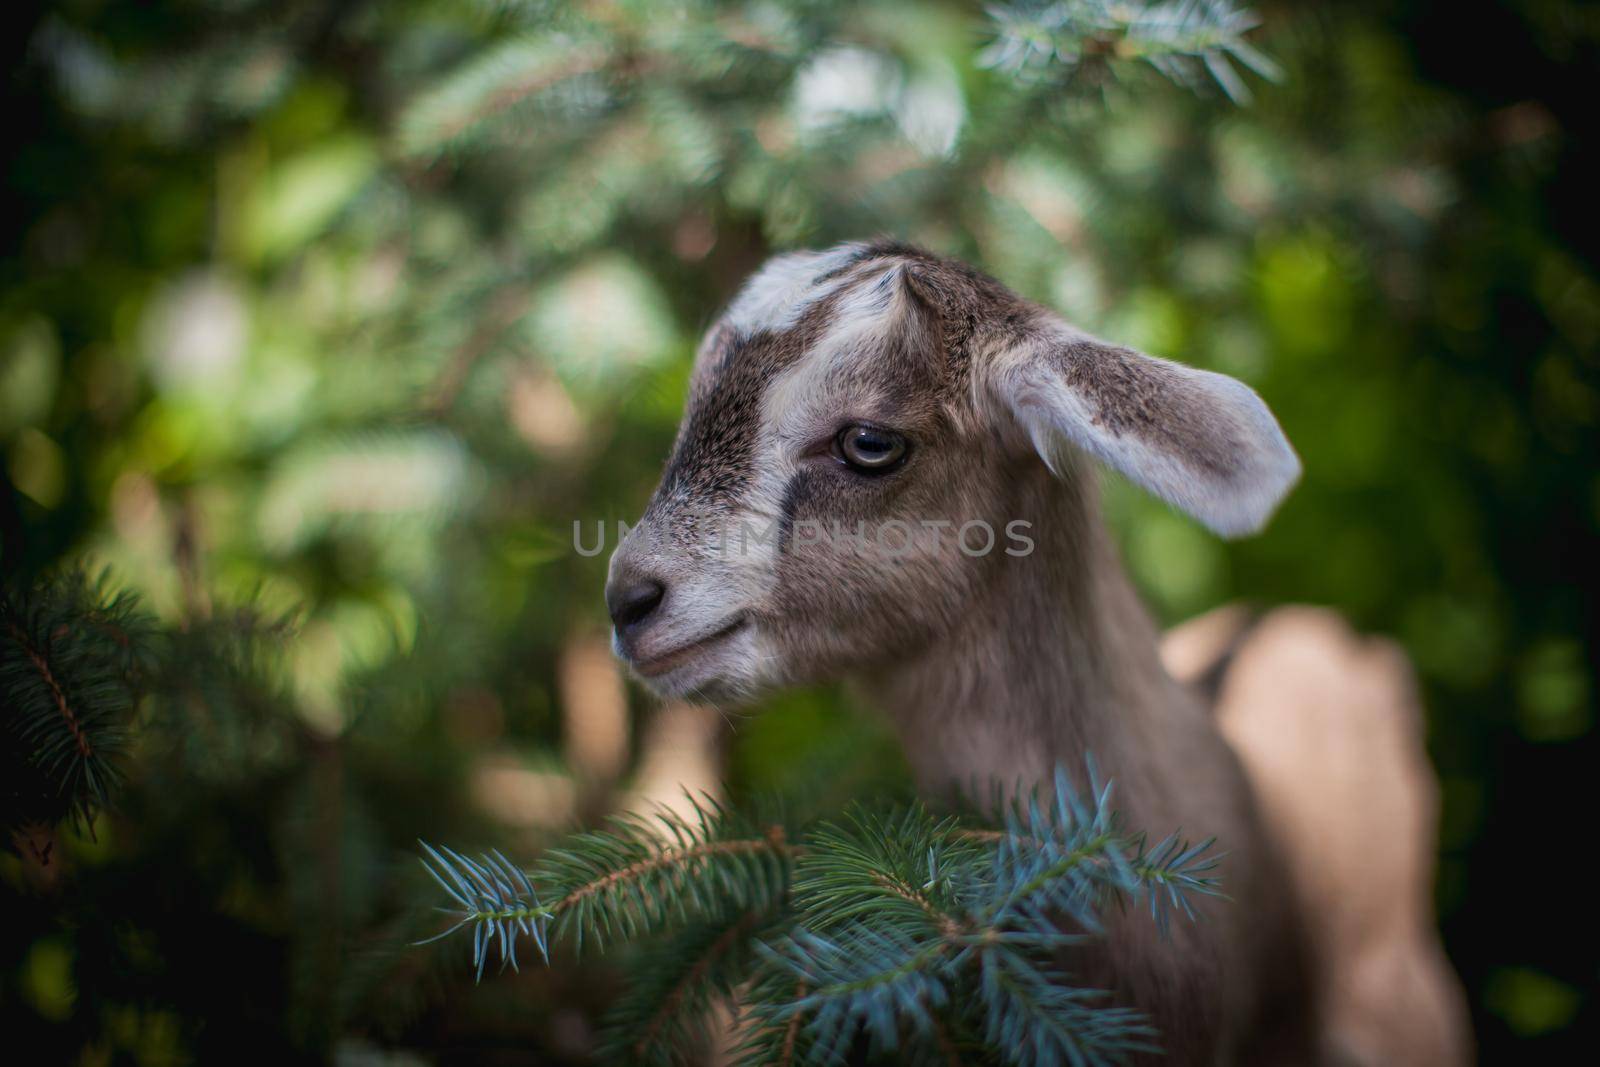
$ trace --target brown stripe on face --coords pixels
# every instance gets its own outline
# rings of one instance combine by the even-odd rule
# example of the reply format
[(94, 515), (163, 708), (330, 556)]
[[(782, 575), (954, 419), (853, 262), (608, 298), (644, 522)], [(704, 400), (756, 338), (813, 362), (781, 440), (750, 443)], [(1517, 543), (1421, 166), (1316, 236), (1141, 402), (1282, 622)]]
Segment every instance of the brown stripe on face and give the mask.
[(748, 483), (755, 440), (759, 429), (761, 398), (770, 382), (790, 362), (791, 352), (772, 334), (762, 333), (747, 337), (734, 336), (725, 342), (716, 368), (693, 389), (683, 428), (656, 497), (668, 499), (692, 495), (707, 504), (731, 502)]

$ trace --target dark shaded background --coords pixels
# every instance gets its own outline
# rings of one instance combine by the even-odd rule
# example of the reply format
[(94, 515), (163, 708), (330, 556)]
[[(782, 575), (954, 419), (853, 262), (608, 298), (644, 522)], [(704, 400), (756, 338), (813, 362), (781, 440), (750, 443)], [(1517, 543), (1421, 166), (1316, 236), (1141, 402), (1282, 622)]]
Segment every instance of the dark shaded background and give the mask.
[(10, 148), (0, 226), (0, 565), (16, 575), (83, 560), (104, 563), (177, 627), (249, 604), (299, 616), (247, 692), (200, 698), (147, 729), (123, 803), (87, 836), (68, 835), (63, 881), (42, 891), (9, 853), (0, 858), (0, 1014), (8, 1042), (52, 1062), (447, 1057), (580, 1063), (616, 972), (590, 963), (471, 987), (461, 946), (404, 950), (430, 924), (411, 842), (419, 836), (528, 854), (554, 831), (682, 780), (814, 805), (905, 786), (884, 731), (833, 690), (786, 695), (734, 723), (626, 693), (603, 651), (602, 564), (571, 551), (571, 520), (632, 518), (647, 497), (675, 424), (696, 332), (768, 252), (886, 231), (969, 259), (1099, 334), (1245, 378), (1269, 400), (1305, 460), (1307, 478), (1264, 537), (1228, 546), (1120, 484), (1107, 490), (1131, 570), (1166, 622), (1228, 600), (1324, 602), (1405, 643), (1423, 676), (1444, 798), (1438, 901), (1447, 946), (1468, 987), (1484, 1062), (1564, 1062), (1593, 1047), (1600, 964), (1587, 874), (1595, 756), (1593, 560), (1600, 517), (1595, 65), (1600, 16), (1586, 4), (1265, 3), (1255, 43), (1285, 68), (1244, 107), (1126, 60), (1016, 72), (983, 65), (992, 25), (975, 5), (133, 3), (107, 1), (14, 8), (5, 37)]

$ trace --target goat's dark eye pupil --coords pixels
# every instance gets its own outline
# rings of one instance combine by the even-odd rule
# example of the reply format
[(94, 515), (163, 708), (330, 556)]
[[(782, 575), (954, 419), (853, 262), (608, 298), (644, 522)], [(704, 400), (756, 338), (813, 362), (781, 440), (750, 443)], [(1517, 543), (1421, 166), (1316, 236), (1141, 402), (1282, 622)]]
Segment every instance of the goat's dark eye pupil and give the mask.
[(885, 453), (892, 449), (892, 443), (887, 438), (869, 431), (862, 431), (857, 433), (855, 439), (856, 449), (868, 453)]
[(838, 456), (847, 464), (857, 470), (878, 473), (893, 467), (903, 459), (907, 451), (907, 444), (903, 438), (892, 432), (864, 426), (851, 426), (842, 431), (837, 439)]

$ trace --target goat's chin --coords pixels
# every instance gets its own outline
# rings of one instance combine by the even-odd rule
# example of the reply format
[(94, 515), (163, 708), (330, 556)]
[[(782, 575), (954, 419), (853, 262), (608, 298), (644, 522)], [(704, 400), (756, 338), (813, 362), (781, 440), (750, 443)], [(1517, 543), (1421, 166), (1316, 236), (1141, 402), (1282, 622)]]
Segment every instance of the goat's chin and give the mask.
[(778, 684), (779, 680), (761, 667), (771, 659), (756, 648), (747, 629), (719, 646), (701, 652), (663, 672), (645, 675), (636, 670), (635, 675), (648, 690), (663, 700), (687, 700), (707, 703), (726, 708), (749, 703)]
[(771, 683), (744, 675), (736, 671), (707, 671), (692, 663), (662, 676), (640, 679), (654, 695), (663, 700), (684, 700), (713, 705), (720, 708), (735, 708), (752, 702), (772, 687)]

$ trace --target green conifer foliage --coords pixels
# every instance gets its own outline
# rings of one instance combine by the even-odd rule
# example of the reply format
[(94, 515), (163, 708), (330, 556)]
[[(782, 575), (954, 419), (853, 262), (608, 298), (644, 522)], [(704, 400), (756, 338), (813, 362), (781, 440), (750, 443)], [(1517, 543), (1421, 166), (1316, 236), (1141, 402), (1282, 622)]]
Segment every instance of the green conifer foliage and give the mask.
[(861, 806), (795, 834), (781, 819), (740, 818), (709, 802), (695, 804), (692, 817), (616, 818), (610, 829), (577, 835), (525, 872), (496, 851), (474, 858), (425, 845), (425, 867), (449, 896), (454, 924), (434, 939), (469, 933), (479, 975), (492, 957), (516, 968), (518, 940), (526, 939), (547, 962), (553, 937), (596, 948), (639, 941), (629, 989), (613, 1012), (606, 1046), (618, 1062), (687, 1063), (707, 1046), (715, 1006), (731, 1002), (742, 1025), (741, 1062), (748, 1064), (837, 1063), (852, 1049), (901, 1062), (949, 1062), (955, 1055), (1035, 1067), (1119, 1062), (1132, 1052), (1158, 1048), (1159, 1035), (1134, 1011), (1112, 1005), (1107, 991), (1081, 988), (1061, 966), (1062, 952), (1099, 933), (1102, 910), (1136, 903), (1163, 929), (1176, 911), (1192, 921), (1189, 896), (1217, 892), (1210, 841), (1191, 846), (1174, 837), (1152, 847), (1120, 828), (1110, 805), (1111, 787), (1094, 781), (1085, 795), (1060, 771), (1045, 798), (1036, 791), (1005, 803), (997, 826), (971, 816), (938, 816), (918, 803), (883, 811)]
[(96, 578), (76, 571), (26, 590), (0, 589), (0, 780), (4, 780), (3, 813), (6, 829), (15, 836), (30, 827), (48, 827), (69, 818), (86, 828), (113, 796), (123, 774), (122, 763), (130, 746), (136, 704), (148, 675), (148, 645), (154, 621), (140, 609), (135, 595), (114, 590), (104, 574)]

